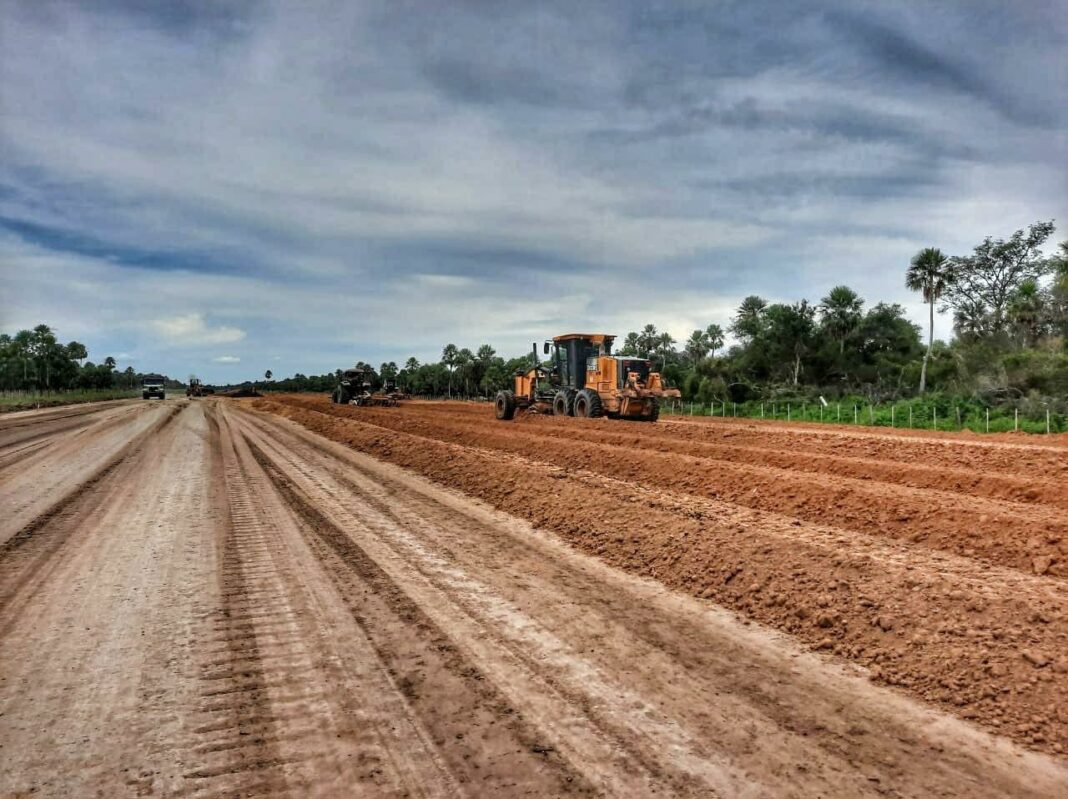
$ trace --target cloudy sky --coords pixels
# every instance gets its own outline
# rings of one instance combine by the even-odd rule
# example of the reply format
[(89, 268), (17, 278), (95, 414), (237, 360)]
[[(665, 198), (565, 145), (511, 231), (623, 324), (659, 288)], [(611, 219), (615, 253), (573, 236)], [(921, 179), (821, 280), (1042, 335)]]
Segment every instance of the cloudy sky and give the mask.
[(534, 340), (575, 328), (624, 333), (650, 321), (682, 338), (696, 326), (726, 322), (741, 297), (755, 292), (774, 300), (819, 299), (832, 285), (847, 282), (870, 300), (901, 301), (918, 322), (923, 308), (902, 289), (903, 267), (922, 245), (963, 254), (986, 235), (1003, 236), (1038, 219), (1058, 219), (1058, 240), (1068, 225), (1068, 12), (1065, 2), (648, 2), (477, 3), (349, 2), (0, 2), (0, 331), (46, 323), (123, 365), (222, 382), (263, 374), (321, 373), (352, 362), (436, 358), (445, 342), (519, 355)]

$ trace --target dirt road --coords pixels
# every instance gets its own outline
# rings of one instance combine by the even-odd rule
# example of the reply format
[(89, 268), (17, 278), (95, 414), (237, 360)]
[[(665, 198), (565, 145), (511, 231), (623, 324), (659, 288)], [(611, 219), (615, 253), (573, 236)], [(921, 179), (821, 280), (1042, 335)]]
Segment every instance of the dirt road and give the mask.
[[(728, 443), (693, 425), (599, 428), (560, 421), (489, 430), (473, 412), (445, 416), (437, 406), (382, 410), (337, 408), (300, 398), (281, 402), (176, 401), (111, 405), (66, 418), (57, 412), (0, 421), (0, 713), (0, 795), (745, 796), (1052, 796), (1068, 792), (1068, 766), (1059, 754), (1065, 675), (1016, 656), (1032, 671), (1000, 701), (1012, 719), (1040, 699), (1047, 705), (1012, 741), (954, 716), (911, 686), (878, 686), (848, 649), (899, 631), (906, 611), (925, 612), (926, 644), (886, 643), (886, 680), (911, 663), (918, 674), (957, 674), (918, 666), (946, 648), (936, 624), (954, 625), (978, 596), (983, 619), (1026, 624), (1033, 657), (1064, 641), (1063, 576), (1028, 568), (1028, 537), (1056, 537), (1064, 516), (1054, 497), (1016, 495), (1021, 458), (1064, 468), (1054, 453), (976, 455), (999, 465), (979, 483), (938, 488), (913, 486), (935, 469), (968, 474), (937, 448), (887, 469), (884, 479), (851, 477), (817, 523), (803, 501), (772, 510), (747, 489), (727, 498), (681, 472), (670, 482), (633, 451), (645, 436), (658, 436), (657, 457), (705, 467), (727, 452), (753, 488), (776, 475), (746, 436)], [(931, 535), (916, 541), (907, 521), (880, 531), (851, 496), (862, 487), (883, 504), (874, 510), (900, 517), (912, 491), (952, 495), (954, 514), (980, 507), (991, 528), (1010, 515), (1027, 529), (964, 555), (950, 547), (944, 507), (925, 517)], [(875, 460), (861, 442), (815, 454), (807, 475)], [(871, 594), (889, 632), (845, 611)], [(989, 642), (976, 635), (956, 642), (965, 661)], [(1001, 678), (981, 669), (983, 686), (1012, 682), (1016, 660)], [(833, 643), (816, 652), (810, 629)], [(1024, 606), (1047, 621), (1023, 622)], [(809, 585), (833, 574), (835, 587)]]

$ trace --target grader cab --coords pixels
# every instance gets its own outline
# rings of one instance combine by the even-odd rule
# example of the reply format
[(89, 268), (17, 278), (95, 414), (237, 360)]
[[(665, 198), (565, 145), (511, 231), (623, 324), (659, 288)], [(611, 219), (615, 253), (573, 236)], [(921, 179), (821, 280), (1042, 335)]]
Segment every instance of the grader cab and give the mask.
[(510, 420), (520, 410), (590, 418), (602, 417), (643, 421), (657, 421), (661, 399), (681, 396), (679, 390), (664, 388), (660, 374), (654, 371), (649, 359), (611, 354), (614, 335), (572, 333), (559, 336), (544, 344), (544, 354), (551, 356), (546, 363), (539, 363), (537, 344), (533, 348), (534, 368), (516, 375), (514, 389), (498, 392), (495, 408), (497, 419)]

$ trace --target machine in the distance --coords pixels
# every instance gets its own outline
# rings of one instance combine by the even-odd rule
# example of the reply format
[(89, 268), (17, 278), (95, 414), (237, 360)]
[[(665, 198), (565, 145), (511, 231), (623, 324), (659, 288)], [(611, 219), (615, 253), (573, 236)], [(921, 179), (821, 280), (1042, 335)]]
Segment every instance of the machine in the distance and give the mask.
[(346, 404), (363, 399), (368, 393), (365, 383), (365, 373), (363, 369), (353, 367), (342, 371), (340, 379), (331, 396), (332, 402), (339, 404)]
[(370, 405), (385, 406), (396, 406), (404, 396), (396, 387), (394, 383), (388, 381), (379, 391), (371, 392), (371, 383), (366, 370), (356, 367), (343, 370), (339, 382), (331, 396), (332, 402), (339, 404), (354, 404), (360, 406)]
[(511, 420), (518, 409), (588, 418), (604, 417), (653, 422), (659, 417), (661, 399), (681, 397), (678, 389), (664, 389), (660, 374), (653, 371), (651, 360), (631, 356), (613, 355), (611, 350), (615, 335), (570, 333), (558, 336), (544, 345), (544, 353), (551, 356), (547, 363), (538, 363), (537, 344), (533, 350), (535, 367), (516, 374), (514, 390), (503, 390), (497, 393), (495, 408), (497, 419)]

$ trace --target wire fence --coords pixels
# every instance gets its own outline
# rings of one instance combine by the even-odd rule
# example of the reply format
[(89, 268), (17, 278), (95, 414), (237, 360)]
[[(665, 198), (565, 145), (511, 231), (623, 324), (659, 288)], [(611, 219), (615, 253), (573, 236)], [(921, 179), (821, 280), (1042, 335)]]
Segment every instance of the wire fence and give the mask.
[(1068, 414), (1049, 408), (993, 408), (951, 403), (940, 404), (914, 401), (887, 403), (830, 402), (826, 403), (762, 401), (738, 403), (727, 401), (713, 401), (709, 403), (687, 402), (676, 400), (662, 407), (662, 414), (842, 424), (869, 427), (880, 427), (985, 433), (1024, 432), (1046, 434), (1068, 432)]

